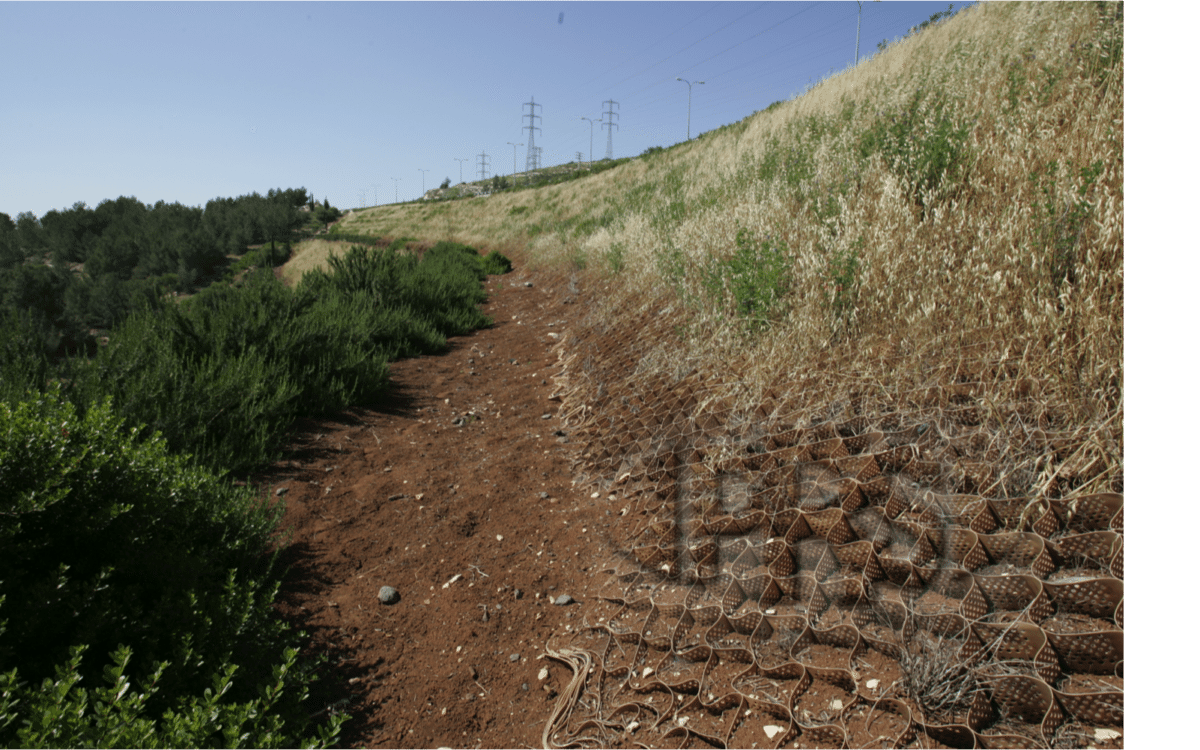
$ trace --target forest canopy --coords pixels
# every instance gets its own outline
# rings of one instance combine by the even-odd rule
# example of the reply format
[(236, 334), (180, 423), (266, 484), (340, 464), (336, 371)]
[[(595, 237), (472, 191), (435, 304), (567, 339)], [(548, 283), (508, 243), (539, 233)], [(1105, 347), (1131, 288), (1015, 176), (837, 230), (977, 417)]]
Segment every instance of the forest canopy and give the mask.
[(160, 201), (152, 206), (129, 196), (106, 200), (91, 209), (80, 201), (68, 209), (49, 211), (39, 219), (29, 211), (13, 217), (0, 212), (0, 315), (20, 317), (22, 325), (40, 332), (48, 352), (59, 354), (81, 351), (94, 332), (111, 329), (130, 312), (172, 293), (189, 294), (220, 278), (230, 265), (229, 256), (243, 256), (252, 245), (271, 244), (270, 261), (286, 260), (294, 235), (309, 222), (336, 221), (341, 212), (314, 200), (305, 188), (272, 189), (264, 196), (256, 192), (235, 198), (213, 198), (202, 208)]

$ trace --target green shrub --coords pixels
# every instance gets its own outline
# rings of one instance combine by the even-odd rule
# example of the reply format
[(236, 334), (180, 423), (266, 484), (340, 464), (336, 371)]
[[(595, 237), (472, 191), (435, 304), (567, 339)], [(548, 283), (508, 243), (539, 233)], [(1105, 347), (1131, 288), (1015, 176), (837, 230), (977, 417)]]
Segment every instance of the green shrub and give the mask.
[(511, 271), (513, 266), (511, 262), (507, 257), (493, 249), (482, 261), (484, 272), (489, 275), (500, 275), (505, 274)]
[(747, 230), (739, 230), (736, 241), (737, 247), (730, 256), (724, 258), (710, 257), (702, 270), (700, 281), (710, 303), (742, 320), (748, 331), (763, 330), (781, 310), (783, 298), (790, 286), (790, 259), (768, 239), (755, 239)]
[(605, 259), (612, 273), (617, 274), (624, 270), (626, 263), (626, 248), (623, 242), (614, 242), (604, 254)]
[(49, 379), (53, 370), (49, 356), (57, 346), (58, 334), (50, 323), (34, 313), (9, 309), (0, 316), (0, 400), (9, 401), (21, 400), (29, 390), (40, 390)]
[(948, 103), (940, 94), (929, 95), (921, 88), (899, 112), (881, 114), (859, 139), (859, 153), (865, 159), (876, 153), (880, 154), (889, 168), (904, 180), (912, 199), (924, 208), (926, 196), (962, 179), (969, 166), (969, 148), (967, 144), (970, 127), (956, 120), (948, 111)]
[(112, 665), (104, 670), (109, 687), (85, 688), (79, 669), (85, 647), (73, 647), (69, 660), (35, 688), (20, 682), (16, 670), (0, 674), (0, 738), (9, 735), (6, 745), (27, 748), (97, 747), (162, 748), (189, 747), (266, 748), (289, 747), (332, 747), (347, 716), (337, 714), (327, 724), (316, 727), (316, 736), (296, 741), (280, 711), (297, 650), (288, 648), (281, 663), (275, 667), (274, 683), (263, 686), (262, 697), (239, 703), (224, 700), (233, 683), (236, 665), (229, 665), (201, 695), (179, 696), (158, 716), (149, 704), (161, 695), (160, 681), (170, 665), (165, 662), (157, 664), (154, 673), (140, 683), (140, 691), (125, 672), (133, 653), (125, 646), (111, 653)]
[(843, 334), (854, 324), (857, 309), (861, 277), (861, 268), (860, 253), (864, 245), (863, 237), (859, 237), (849, 248), (832, 252), (826, 264), (825, 273), (825, 282), (822, 291), (824, 305), (830, 312), (831, 333), (835, 338)]
[(1044, 169), (1040, 169), (1030, 176), (1030, 181), (1042, 197), (1034, 205), (1034, 212), (1037, 223), (1037, 238), (1043, 249), (1044, 267), (1049, 276), (1050, 295), (1057, 297), (1064, 283), (1072, 286), (1076, 284), (1078, 249), (1094, 212), (1094, 206), (1088, 202), (1089, 191), (1103, 170), (1103, 162), (1098, 161), (1077, 170), (1068, 162), (1064, 170), (1067, 180), (1079, 182), (1074, 191), (1060, 189), (1058, 182), (1062, 178), (1057, 161), (1051, 161)]
[(330, 261), (330, 272), (310, 271), (295, 292), (279, 283), (268, 268), (247, 275), (239, 286), (214, 286), (179, 304), (161, 304), (132, 315), (112, 332), (111, 343), (90, 360), (80, 358), (51, 365), (38, 344), (48, 333), (33, 320), (15, 322), (0, 334), (0, 395), (11, 401), (43, 390), (53, 378), (65, 380), (65, 393), (79, 408), (110, 395), (119, 418), (162, 434), (172, 450), (194, 454), (203, 465), (242, 472), (274, 459), (288, 427), (299, 416), (336, 410), (376, 395), (388, 382), (387, 361), (442, 350), (447, 336), (460, 335), (492, 323), (477, 307), (487, 297), (480, 282), (508, 262), (498, 253), (485, 260), (472, 248), (455, 243), (438, 243), (419, 260), (415, 255), (357, 246)]
[[(24, 746), (219, 744), (244, 738), (222, 736), (217, 714), (250, 722), (250, 735), (287, 746), (306, 723), (301, 705), (306, 679), (290, 671), (296, 658), (286, 626), (273, 615), (272, 602), (279, 584), (274, 556), (268, 553), (283, 510), (167, 449), (165, 440), (127, 427), (106, 401), (79, 413), (56, 388), (15, 405), (0, 403), (0, 578), (0, 708), (0, 743)], [(214, 684), (228, 704), (209, 711), (197, 703)], [(124, 697), (130, 678), (140, 680), (146, 695)], [(157, 736), (161, 726), (175, 726), (174, 735)], [(107, 667), (101, 660), (109, 652), (117, 665)], [(191, 713), (191, 730), (179, 722)]]

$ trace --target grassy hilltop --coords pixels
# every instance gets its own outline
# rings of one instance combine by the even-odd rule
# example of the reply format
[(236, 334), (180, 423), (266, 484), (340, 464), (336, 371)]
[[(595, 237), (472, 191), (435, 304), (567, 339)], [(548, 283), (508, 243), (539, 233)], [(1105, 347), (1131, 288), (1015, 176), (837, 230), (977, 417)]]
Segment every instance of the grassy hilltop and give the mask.
[(974, 7), (906, 39), (800, 96), (676, 146), (637, 158), (597, 175), (540, 188), (454, 201), (360, 210), (342, 222), (342, 232), (455, 240), (485, 246), (521, 248), (531, 263), (566, 268), (605, 290), (592, 320), (607, 328), (631, 327), (647, 309), (671, 318), (676, 336), (639, 345), (638, 377), (676, 380), (695, 367), (714, 375), (713, 394), (749, 410), (771, 389), (813, 413), (875, 415), (898, 412), (950, 426), (968, 403), (995, 437), (978, 452), (993, 468), (970, 487), (978, 492), (1048, 496), (1123, 489), (1123, 25), (1121, 4), (995, 3)]

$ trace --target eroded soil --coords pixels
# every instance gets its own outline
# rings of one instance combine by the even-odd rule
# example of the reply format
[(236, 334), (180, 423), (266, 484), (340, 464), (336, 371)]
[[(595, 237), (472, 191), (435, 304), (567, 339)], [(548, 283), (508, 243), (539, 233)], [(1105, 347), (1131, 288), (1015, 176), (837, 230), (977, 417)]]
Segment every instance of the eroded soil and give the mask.
[[(451, 341), (448, 352), (393, 363), (389, 392), (377, 403), (299, 425), (290, 454), (257, 480), (273, 496), (282, 489), (293, 540), (283, 559), (291, 568), (277, 607), (289, 621), (312, 636), (310, 651), (327, 653), (334, 668), (314, 691), (315, 707), (337, 701), (354, 717), (343, 729), (342, 745), (377, 747), (540, 747), (542, 728), (559, 689), (562, 668), (539, 680), (542, 649), (555, 631), (565, 634), (588, 599), (589, 573), (609, 556), (610, 502), (573, 483), (569, 460), (573, 447), (554, 414), (555, 336), (583, 307), (570, 280), (518, 270), (488, 280), (490, 298), (483, 308), (496, 325)], [(384, 585), (399, 592), (399, 603), (384, 606), (376, 596)], [(565, 593), (577, 603), (561, 606), (550, 603)]]

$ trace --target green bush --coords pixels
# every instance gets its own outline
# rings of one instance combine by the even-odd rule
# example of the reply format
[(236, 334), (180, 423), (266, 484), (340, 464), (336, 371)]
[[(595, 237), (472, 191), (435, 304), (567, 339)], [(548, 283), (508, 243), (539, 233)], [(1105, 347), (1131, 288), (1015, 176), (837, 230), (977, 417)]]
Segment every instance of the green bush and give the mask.
[[(296, 656), (286, 627), (272, 613), (279, 575), (270, 549), (283, 509), (168, 450), (164, 439), (127, 427), (106, 401), (79, 412), (54, 388), (17, 405), (0, 403), (0, 577), (0, 727), (0, 743), (21, 746), (221, 744), (249, 739), (283, 745), (293, 744), (307, 722), (301, 706), (307, 680), (291, 670)], [(247, 724), (247, 737), (223, 735), (221, 716)], [(131, 678), (141, 682), (143, 695), (127, 695)], [(108, 652), (117, 664), (107, 666), (100, 660)]]
[(477, 307), (487, 297), (480, 282), (507, 262), (501, 254), (482, 259), (474, 249), (454, 243), (438, 243), (419, 260), (415, 255), (357, 246), (340, 258), (331, 258), (329, 272), (309, 272), (294, 292), (278, 282), (268, 268), (247, 275), (239, 285), (211, 287), (184, 302), (159, 304), (132, 315), (112, 332), (111, 343), (90, 360), (81, 358), (50, 365), (38, 344), (49, 334), (35, 320), (17, 321), (0, 333), (0, 393), (11, 401), (44, 390), (54, 378), (65, 381), (65, 393), (79, 408), (110, 395), (119, 418), (162, 434), (171, 450), (193, 454), (205, 466), (243, 472), (274, 459), (288, 427), (298, 416), (333, 411), (373, 396), (388, 383), (387, 361), (442, 350), (447, 336), (460, 335), (492, 323)]
[(85, 688), (79, 669), (85, 647), (73, 647), (69, 660), (35, 688), (20, 682), (16, 670), (0, 674), (0, 736), (7, 735), (5, 745), (25, 748), (104, 747), (155, 748), (197, 747), (258, 748), (297, 747), (328, 747), (333, 745), (347, 716), (337, 714), (326, 724), (316, 727), (316, 736), (296, 741), (280, 711), (297, 650), (288, 648), (281, 663), (275, 667), (273, 684), (264, 685), (261, 697), (241, 703), (223, 701), (232, 686), (237, 665), (229, 665), (201, 695), (179, 696), (159, 715), (150, 706), (151, 701), (162, 697), (159, 683), (170, 664), (158, 663), (154, 673), (142, 682), (140, 692), (125, 673), (133, 652), (124, 646), (111, 654), (112, 664), (104, 670), (109, 687)]
[(924, 209), (926, 196), (960, 180), (965, 176), (969, 166), (968, 125), (957, 121), (948, 111), (948, 102), (938, 94), (928, 95), (925, 90), (919, 90), (899, 112), (882, 114), (860, 138), (859, 153), (865, 159), (878, 152), (888, 167), (906, 182), (910, 196)]
[(34, 313), (9, 309), (0, 316), (0, 401), (19, 401), (32, 388), (37, 390), (46, 383), (53, 371), (50, 356), (57, 345), (59, 334), (48, 321)]
[(864, 245), (863, 237), (859, 237), (849, 248), (832, 252), (826, 264), (825, 273), (825, 282), (822, 291), (824, 305), (830, 312), (831, 333), (835, 337), (842, 335), (854, 324), (857, 311), (861, 278), (861, 267), (860, 254)]
[(482, 266), (485, 273), (489, 275), (500, 275), (505, 274), (511, 271), (513, 266), (511, 262), (507, 257), (495, 250), (494, 250), (482, 259)]
[(790, 259), (768, 239), (755, 239), (745, 230), (738, 230), (735, 252), (725, 258), (710, 257), (702, 272), (700, 281), (710, 303), (742, 320), (747, 330), (752, 332), (764, 329), (781, 312), (783, 298), (790, 286)]

